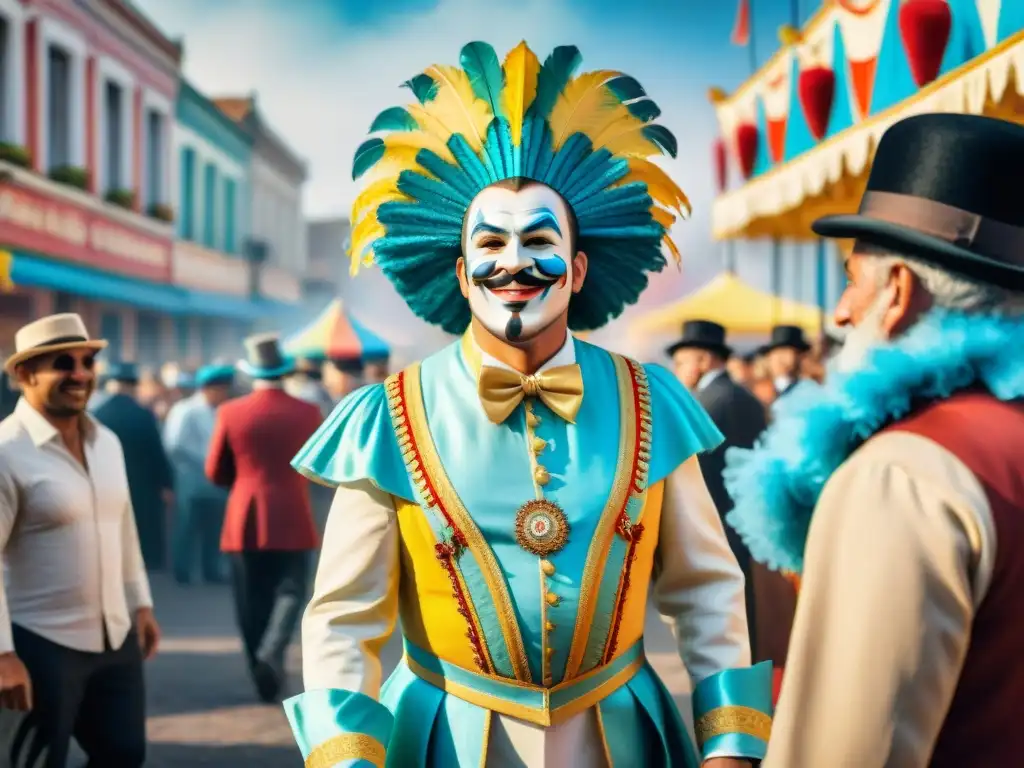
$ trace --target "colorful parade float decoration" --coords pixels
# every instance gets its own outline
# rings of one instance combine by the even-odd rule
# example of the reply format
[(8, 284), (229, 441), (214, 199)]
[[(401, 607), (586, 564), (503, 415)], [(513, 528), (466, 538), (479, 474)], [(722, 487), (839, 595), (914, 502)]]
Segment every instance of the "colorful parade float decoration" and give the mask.
[(722, 137), (712, 157), (718, 179), (727, 179), (727, 163), (739, 170), (740, 183), (728, 189), (724, 183), (712, 211), (713, 236), (718, 240), (766, 238), (796, 242), (812, 242), (811, 221), (825, 214), (852, 213), (857, 209), (878, 140), (887, 127), (904, 117), (927, 112), (953, 112), (989, 115), (1024, 123), (1024, 0), (830, 0), (800, 30), (785, 26), (780, 32), (781, 48), (747, 81), (729, 95), (716, 87), (710, 90)]
[(388, 359), (390, 351), (388, 344), (373, 333), (346, 310), (341, 299), (335, 299), (308, 325), (286, 338), (283, 345), (285, 352), (293, 357), (316, 361), (330, 360), (345, 361), (367, 361)]

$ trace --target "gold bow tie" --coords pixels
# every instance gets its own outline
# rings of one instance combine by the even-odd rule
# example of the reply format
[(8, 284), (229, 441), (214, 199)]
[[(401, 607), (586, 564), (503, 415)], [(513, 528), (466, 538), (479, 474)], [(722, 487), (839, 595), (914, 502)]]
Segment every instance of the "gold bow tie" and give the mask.
[(583, 385), (581, 370), (577, 363), (553, 368), (528, 376), (508, 369), (484, 365), (480, 371), (478, 389), (482, 404), (489, 419), (495, 424), (502, 424), (525, 397), (537, 397), (549, 408), (567, 422), (573, 423), (582, 401)]

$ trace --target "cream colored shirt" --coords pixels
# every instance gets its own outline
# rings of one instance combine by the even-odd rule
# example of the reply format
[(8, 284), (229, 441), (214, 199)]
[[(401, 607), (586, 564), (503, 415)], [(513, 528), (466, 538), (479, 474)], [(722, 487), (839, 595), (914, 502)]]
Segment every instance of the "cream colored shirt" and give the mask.
[(104, 631), (112, 648), (119, 648), (130, 631), (134, 609), (153, 606), (142, 559), (120, 443), (114, 433), (89, 416), (84, 416), (86, 469), (65, 446), (57, 430), (22, 398), (12, 415), (0, 422), (0, 543), (6, 563), (0, 585), (0, 652), (12, 651), (11, 621), (60, 645), (82, 651), (104, 651)]
[(997, 539), (987, 498), (979, 482), (961, 461), (936, 443), (911, 433), (891, 432), (874, 437), (844, 463), (826, 485), (814, 513), (806, 546), (805, 565), (781, 694), (764, 768), (923, 768), (927, 766), (957, 685), (969, 644), (974, 614), (990, 586)]
[[(303, 676), (306, 690), (333, 688), (358, 691), (377, 699), (383, 680), (378, 652), (395, 628), (398, 614), (399, 536), (393, 500), (367, 480), (338, 487), (326, 527), (313, 596), (302, 622)], [(680, 654), (694, 684), (723, 669), (750, 666), (750, 656), (744, 600), (744, 578), (728, 545), (717, 511), (706, 489), (696, 456), (684, 463), (666, 480), (659, 539), (660, 569), (653, 586), (658, 610), (674, 624)], [(592, 708), (554, 727), (546, 728), (495, 714), (488, 746), (487, 765), (499, 767), (512, 765), (605, 768), (606, 762), (596, 716)], [(564, 346), (542, 369), (575, 363), (574, 346), (569, 338)], [(503, 365), (485, 354), (481, 359), (484, 365)]]

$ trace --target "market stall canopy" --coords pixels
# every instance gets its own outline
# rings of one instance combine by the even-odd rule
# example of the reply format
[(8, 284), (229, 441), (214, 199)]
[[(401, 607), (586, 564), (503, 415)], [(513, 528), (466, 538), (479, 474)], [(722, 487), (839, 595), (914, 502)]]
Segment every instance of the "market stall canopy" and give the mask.
[(678, 333), (683, 323), (689, 320), (708, 320), (721, 324), (730, 334), (751, 335), (768, 335), (775, 324), (798, 325), (809, 333), (818, 333), (821, 327), (822, 314), (819, 308), (774, 296), (748, 285), (731, 273), (727, 272), (719, 275), (706, 285), (678, 302), (652, 311), (639, 318), (631, 324), (630, 331), (649, 334)]
[[(772, 237), (808, 241), (814, 237), (809, 224), (821, 215), (856, 211), (880, 135), (893, 123), (912, 115), (929, 112), (971, 112), (1024, 123), (1024, 1), (1012, 0), (837, 0), (826, 4), (800, 31), (786, 26), (780, 32), (782, 47), (764, 66), (732, 94), (710, 89), (722, 137), (714, 159), (721, 189), (712, 211), (712, 228), (716, 239)], [(737, 170), (743, 186), (726, 191), (726, 164)]]
[(350, 360), (387, 357), (390, 352), (389, 346), (346, 311), (341, 300), (332, 301), (312, 323), (288, 337), (284, 343), (284, 350), (289, 355), (311, 359), (335, 359)]

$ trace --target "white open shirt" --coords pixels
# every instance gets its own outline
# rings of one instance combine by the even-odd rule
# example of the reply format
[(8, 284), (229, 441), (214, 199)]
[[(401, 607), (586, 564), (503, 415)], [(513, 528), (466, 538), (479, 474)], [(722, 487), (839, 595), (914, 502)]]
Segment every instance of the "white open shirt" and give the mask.
[(58, 644), (81, 651), (103, 652), (105, 632), (111, 648), (120, 648), (130, 630), (135, 609), (153, 605), (132, 510), (121, 444), (115, 434), (88, 415), (83, 415), (86, 469), (66, 447), (56, 429), (22, 397), (9, 417), (0, 422), (0, 547), (4, 554), (4, 571), (0, 581), (0, 653), (13, 650), (11, 622)]

